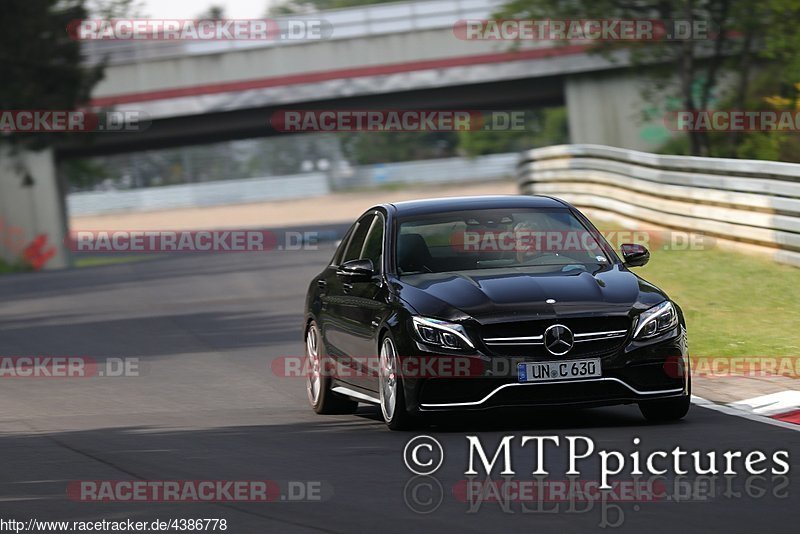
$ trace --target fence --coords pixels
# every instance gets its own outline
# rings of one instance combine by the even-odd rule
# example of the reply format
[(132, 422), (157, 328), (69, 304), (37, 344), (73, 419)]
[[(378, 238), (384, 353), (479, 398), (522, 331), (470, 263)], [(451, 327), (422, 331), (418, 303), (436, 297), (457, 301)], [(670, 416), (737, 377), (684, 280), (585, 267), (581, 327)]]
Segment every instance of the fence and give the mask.
[(73, 193), (67, 196), (68, 213), (72, 216), (92, 215), (121, 212), (149, 211), (231, 204), (287, 199), (321, 195), (329, 192), (327, 176), (323, 173), (308, 173), (301, 175), (219, 181), (115, 191), (100, 191)]
[(523, 153), (518, 169), (519, 188), (523, 193), (557, 196), (581, 208), (604, 213), (616, 218), (713, 236), (726, 245), (769, 253), (775, 261), (800, 267), (800, 164), (746, 160), (658, 155), (598, 145), (562, 145), (531, 150)]
[(503, 153), (480, 156), (473, 158), (462, 157), (422, 160), (407, 162), (367, 165), (354, 168), (352, 173), (342, 176), (332, 177), (332, 188), (337, 189), (347, 189), (357, 187), (366, 187), (395, 184), (418, 184), (422, 183), (435, 184), (488, 181), (512, 177), (519, 158), (518, 153)]
[(513, 177), (519, 156), (516, 152), (481, 156), (473, 158), (461, 157), (359, 166), (343, 170), (335, 169), (328, 173), (318, 172), (282, 176), (216, 181), (126, 190), (80, 192), (67, 195), (67, 205), (70, 216), (94, 215), (121, 212), (147, 211), (246, 203), (318, 196), (340, 189), (365, 188), (395, 184), (437, 184), (500, 180)]

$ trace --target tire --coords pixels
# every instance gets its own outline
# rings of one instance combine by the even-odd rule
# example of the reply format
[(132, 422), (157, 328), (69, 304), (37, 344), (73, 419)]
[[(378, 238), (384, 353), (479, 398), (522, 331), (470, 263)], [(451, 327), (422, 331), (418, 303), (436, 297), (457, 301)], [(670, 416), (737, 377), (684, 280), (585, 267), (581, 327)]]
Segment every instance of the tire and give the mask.
[(639, 409), (647, 420), (656, 423), (662, 423), (668, 421), (676, 421), (684, 418), (689, 411), (689, 407), (692, 403), (692, 380), (690, 377), (689, 382), (689, 391), (686, 395), (672, 399), (665, 399), (641, 402), (639, 404)]
[(679, 420), (686, 416), (691, 404), (692, 383), (691, 376), (688, 376), (687, 395), (674, 398), (640, 402), (639, 407), (642, 414), (648, 421), (655, 422), (666, 422)]
[(379, 353), (379, 395), (381, 412), (388, 428), (392, 430), (408, 430), (413, 428), (415, 422), (413, 418), (408, 412), (406, 406), (402, 378), (397, 371), (398, 365), (396, 346), (388, 333), (381, 341)]
[(688, 412), (690, 405), (690, 394), (672, 399), (666, 399), (643, 402), (639, 403), (639, 407), (642, 414), (648, 421), (659, 422), (675, 421), (684, 417)]
[(358, 402), (339, 395), (331, 391), (331, 378), (328, 372), (322, 372), (327, 369), (326, 365), (327, 359), (319, 330), (316, 324), (313, 320), (306, 329), (306, 345), (305, 352), (308, 365), (306, 387), (309, 401), (314, 411), (319, 414), (354, 414), (358, 406)]

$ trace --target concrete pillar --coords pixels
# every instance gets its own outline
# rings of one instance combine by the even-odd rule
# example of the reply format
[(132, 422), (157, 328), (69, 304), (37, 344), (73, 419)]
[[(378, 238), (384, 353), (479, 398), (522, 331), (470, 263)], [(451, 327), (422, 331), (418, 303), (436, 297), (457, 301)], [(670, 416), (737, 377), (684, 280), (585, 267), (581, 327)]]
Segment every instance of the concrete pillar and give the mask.
[[(664, 98), (658, 98), (651, 102), (646, 101), (642, 96), (643, 82), (636, 72), (612, 71), (614, 72), (576, 75), (567, 77), (565, 84), (565, 94), (571, 142), (577, 144), (600, 144), (636, 150), (651, 152), (655, 151), (672, 136), (663, 119), (667, 111)], [(645, 111), (649, 117), (645, 118)]]
[(57, 181), (56, 169), (52, 149), (33, 152), (20, 150), (15, 152), (8, 147), (0, 146), (0, 257), (9, 262), (17, 260), (26, 246), (38, 236), (42, 234), (47, 236), (46, 248), (55, 247), (56, 254), (45, 264), (44, 269), (55, 269), (67, 267), (69, 263), (69, 256), (65, 247), (66, 227), (64, 209)]

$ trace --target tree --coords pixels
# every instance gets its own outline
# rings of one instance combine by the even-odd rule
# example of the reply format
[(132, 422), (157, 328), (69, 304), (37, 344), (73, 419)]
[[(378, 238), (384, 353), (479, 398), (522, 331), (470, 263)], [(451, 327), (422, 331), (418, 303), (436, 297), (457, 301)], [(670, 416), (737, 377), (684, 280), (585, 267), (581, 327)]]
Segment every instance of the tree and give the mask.
[(525, 113), (525, 128), (521, 130), (474, 130), (458, 132), (459, 143), (458, 148), (468, 156), (476, 156), (495, 153), (514, 152), (519, 152), (527, 149), (556, 144), (562, 144), (568, 142), (568, 130), (566, 110), (564, 107), (540, 109)]
[[(89, 101), (91, 88), (102, 78), (103, 66), (87, 67), (82, 65), (80, 43), (71, 39), (65, 30), (71, 20), (87, 18), (87, 10), (82, 0), (69, 1), (57, 0), (27, 0), (0, 3), (0, 70), (3, 74), (3, 82), (0, 86), (0, 110), (72, 110)], [(7, 133), (0, 136), (0, 141), (33, 149), (41, 148), (53, 142), (55, 134), (37, 133)]]
[[(739, 75), (739, 82), (733, 89), (737, 94), (735, 101), (743, 103), (747, 98), (753, 61), (759, 41), (767, 32), (767, 8), (762, 0), (642, 0), (625, 1), (613, 0), (511, 0), (497, 16), (503, 18), (558, 19), (574, 20), (595, 19), (686, 21), (692, 24), (705, 23), (712, 32), (709, 40), (674, 40), (598, 42), (593, 51), (609, 56), (610, 51), (627, 49), (633, 67), (648, 73), (660, 91), (669, 90), (671, 79), (678, 77), (677, 96), (683, 111), (707, 110), (724, 71)], [(694, 155), (710, 155), (708, 132), (689, 132), (690, 153)], [(797, 1), (793, 0), (768, 0), (772, 3)]]
[(87, 0), (86, 4), (86, 8), (92, 18), (107, 19), (127, 17), (128, 18), (144, 18), (142, 12), (143, 8), (140, 0)]
[(211, 5), (208, 9), (198, 15), (197, 18), (201, 20), (213, 20), (218, 21), (225, 20), (225, 11), (223, 6), (217, 5)]
[(363, 131), (341, 133), (340, 137), (344, 154), (350, 161), (358, 165), (409, 161), (424, 159), (431, 159), (455, 156), (458, 139), (456, 132), (442, 131), (390, 131), (380, 132)]
[(371, 5), (392, 2), (397, 0), (285, 0), (280, 3), (272, 7), (268, 11), (268, 15), (273, 16), (303, 13), (308, 13), (326, 10)]
[(800, 79), (800, 32), (796, 31), (800, 24), (800, 3), (796, 0), (765, 0), (762, 9), (766, 17), (765, 23), (768, 30), (763, 37), (763, 47), (762, 56), (774, 61), (781, 66), (780, 73), (782, 82), (788, 85), (792, 85)]

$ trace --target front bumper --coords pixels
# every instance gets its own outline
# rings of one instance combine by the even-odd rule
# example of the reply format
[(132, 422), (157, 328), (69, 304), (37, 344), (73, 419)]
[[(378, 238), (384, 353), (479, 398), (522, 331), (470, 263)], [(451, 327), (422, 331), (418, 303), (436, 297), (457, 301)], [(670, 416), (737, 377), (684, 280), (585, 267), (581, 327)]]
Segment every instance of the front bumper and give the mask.
[[(533, 406), (597, 406), (634, 403), (649, 400), (689, 395), (689, 380), (686, 362), (688, 358), (685, 328), (681, 325), (647, 344), (628, 340), (616, 352), (600, 356), (602, 375), (598, 377), (544, 382), (519, 382), (516, 375), (516, 364), (521, 361), (538, 361), (532, 358), (513, 358), (492, 356), (484, 352), (458, 358), (468, 358), (472, 361), (471, 369), (486, 369), (478, 373), (472, 372), (467, 376), (404, 377), (403, 385), (408, 409), (412, 412), (464, 411), (508, 407)], [(399, 353), (413, 360), (413, 366), (424, 366), (425, 361), (443, 356), (421, 350), (418, 345), (412, 343)], [(567, 361), (586, 358), (582, 356), (572, 358), (549, 356), (548, 361), (560, 359)], [(497, 369), (505, 369), (500, 374)]]

